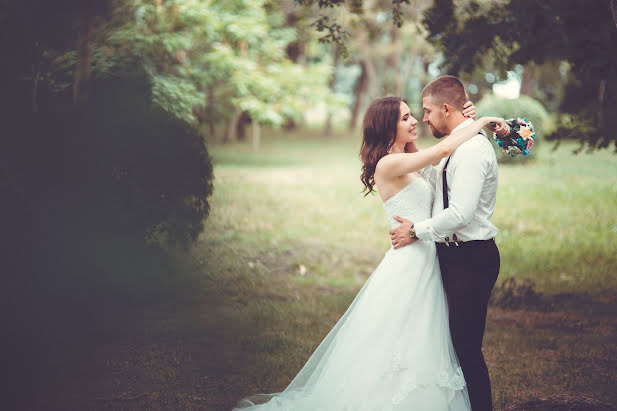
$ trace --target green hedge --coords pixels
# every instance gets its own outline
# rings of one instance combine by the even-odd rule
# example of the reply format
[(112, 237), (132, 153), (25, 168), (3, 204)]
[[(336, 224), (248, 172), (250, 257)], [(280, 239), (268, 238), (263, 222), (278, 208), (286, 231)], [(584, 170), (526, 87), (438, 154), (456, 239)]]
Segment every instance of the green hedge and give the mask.
[[(479, 101), (476, 104), (478, 116), (496, 116), (505, 118), (522, 117), (533, 123), (536, 134), (536, 144), (541, 143), (541, 139), (550, 133), (554, 127), (554, 123), (551, 116), (539, 101), (527, 96), (521, 96), (516, 99), (510, 99), (499, 97), (491, 94), (485, 96)], [(514, 158), (509, 157), (503, 154), (495, 142), (493, 141), (497, 156), (499, 162), (504, 162), (513, 164), (525, 162), (532, 160), (536, 157), (536, 151), (534, 146), (527, 156), (518, 156)]]

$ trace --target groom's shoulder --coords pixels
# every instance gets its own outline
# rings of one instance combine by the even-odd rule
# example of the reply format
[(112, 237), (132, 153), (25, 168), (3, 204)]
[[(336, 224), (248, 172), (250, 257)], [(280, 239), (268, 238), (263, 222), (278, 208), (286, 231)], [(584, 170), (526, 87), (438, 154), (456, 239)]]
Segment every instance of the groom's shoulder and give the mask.
[(456, 157), (465, 158), (469, 157), (476, 158), (481, 157), (486, 159), (490, 161), (495, 157), (494, 150), (491, 143), (485, 133), (478, 133), (478, 134), (459, 146), (456, 150), (454, 154), (460, 154)]
[(466, 152), (469, 151), (485, 150), (487, 148), (492, 148), (491, 144), (487, 137), (485, 133), (481, 132), (476, 135), (460, 145), (456, 151)]

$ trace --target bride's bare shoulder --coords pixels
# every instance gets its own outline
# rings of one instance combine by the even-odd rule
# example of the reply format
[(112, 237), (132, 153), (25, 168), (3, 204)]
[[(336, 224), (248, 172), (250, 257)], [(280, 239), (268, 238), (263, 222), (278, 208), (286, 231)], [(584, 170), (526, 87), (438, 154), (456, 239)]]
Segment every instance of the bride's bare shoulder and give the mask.
[(378, 174), (380, 178), (388, 178), (389, 173), (396, 164), (402, 155), (398, 154), (388, 154), (383, 157), (377, 162), (375, 170), (375, 177), (377, 180)]

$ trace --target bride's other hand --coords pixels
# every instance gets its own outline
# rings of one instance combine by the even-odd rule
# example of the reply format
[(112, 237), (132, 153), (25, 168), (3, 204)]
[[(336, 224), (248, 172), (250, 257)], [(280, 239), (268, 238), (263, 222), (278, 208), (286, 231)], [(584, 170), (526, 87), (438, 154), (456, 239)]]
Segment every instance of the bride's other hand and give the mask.
[(476, 108), (471, 101), (467, 101), (464, 105), (463, 107), (462, 114), (466, 117), (473, 119), (477, 118), (476, 117)]
[(409, 233), (410, 228), (413, 223), (410, 221), (405, 219), (398, 216), (392, 217), (397, 221), (401, 223), (397, 228), (391, 230), (389, 233), (391, 236), (391, 241), (394, 249), (397, 249), (407, 245), (409, 245), (416, 241), (412, 239)]
[(494, 128), (490, 123), (488, 127), (500, 137), (504, 137), (510, 133), (510, 128), (503, 118), (499, 118), (498, 121), (493, 120), (493, 124), (494, 122), (495, 124)]

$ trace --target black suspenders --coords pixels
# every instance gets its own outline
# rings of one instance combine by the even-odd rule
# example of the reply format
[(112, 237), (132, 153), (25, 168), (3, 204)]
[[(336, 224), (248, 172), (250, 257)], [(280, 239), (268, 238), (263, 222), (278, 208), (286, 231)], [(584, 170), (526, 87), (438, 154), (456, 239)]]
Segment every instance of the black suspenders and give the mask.
[[(447, 191), (448, 189), (447, 184), (447, 180), (446, 176), (447, 168), (451, 158), (451, 155), (447, 160), (444, 166), (442, 173), (442, 183), (443, 203), (443, 207), (445, 211), (449, 206), (448, 195)], [(452, 239), (456, 246), (459, 246), (456, 234), (453, 232)], [(449, 237), (445, 237), (445, 244), (449, 247)]]

